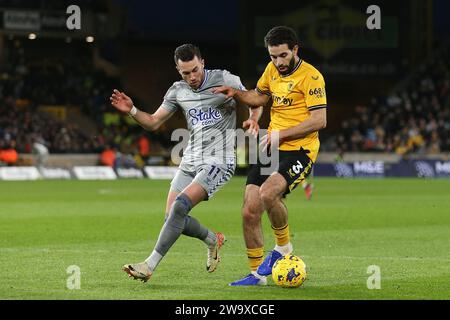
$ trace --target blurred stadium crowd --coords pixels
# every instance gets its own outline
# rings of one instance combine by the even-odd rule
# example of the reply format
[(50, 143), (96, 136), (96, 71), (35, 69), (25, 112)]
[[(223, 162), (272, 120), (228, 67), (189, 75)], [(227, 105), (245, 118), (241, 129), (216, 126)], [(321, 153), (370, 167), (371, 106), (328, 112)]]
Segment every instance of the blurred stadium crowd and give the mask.
[[(100, 163), (113, 166), (139, 167), (145, 163), (151, 155), (164, 156), (170, 153), (170, 132), (166, 126), (154, 133), (145, 132), (129, 118), (114, 111), (108, 103), (112, 88), (125, 88), (119, 77), (109, 75), (94, 64), (92, 47), (82, 46), (68, 55), (45, 55), (37, 56), (27, 50), (23, 39), (9, 39), (3, 44), (7, 49), (0, 67), (0, 163), (10, 165), (18, 163), (18, 153), (31, 153), (35, 142), (39, 142), (47, 147), (50, 153), (101, 153)], [(433, 154), (450, 151), (450, 50), (447, 45), (407, 76), (387, 95), (373, 97), (370, 105), (360, 105), (332, 131), (323, 136), (329, 139), (323, 143), (324, 150), (341, 153), (350, 152), (387, 152), (401, 155), (416, 154)], [(44, 105), (79, 106), (81, 111), (96, 126), (93, 131), (86, 130), (69, 118), (62, 120), (38, 109)]]
[(418, 70), (411, 74), (389, 95), (374, 97), (369, 106), (356, 106), (354, 115), (343, 121), (336, 135), (335, 149), (343, 152), (356, 151), (394, 152), (401, 155), (406, 155), (410, 153), (427, 154), (433, 154), (450, 151), (450, 51), (448, 46), (442, 48), (433, 58), (420, 65)]
[[(106, 156), (99, 159), (106, 159), (108, 165), (127, 166), (137, 166), (148, 158), (150, 151), (150, 138), (156, 150), (161, 150), (160, 143), (168, 149), (167, 134), (164, 127), (157, 133), (146, 133), (129, 118), (111, 110), (109, 99), (112, 88), (122, 88), (121, 84), (116, 77), (108, 76), (104, 71), (94, 67), (92, 50), (84, 48), (63, 57), (42, 55), (38, 57), (28, 53), (21, 40), (15, 39), (5, 43), (8, 47), (6, 59), (0, 66), (0, 163), (12, 165), (18, 161), (18, 156), (10, 157), (9, 153), (32, 153), (34, 142), (39, 141), (47, 147), (50, 153), (101, 153), (110, 154), (111, 149), (115, 155), (113, 162)], [(85, 117), (89, 117), (96, 127), (93, 133), (79, 127), (78, 123), (73, 123), (70, 118), (63, 120), (39, 109), (39, 106), (79, 106)]]

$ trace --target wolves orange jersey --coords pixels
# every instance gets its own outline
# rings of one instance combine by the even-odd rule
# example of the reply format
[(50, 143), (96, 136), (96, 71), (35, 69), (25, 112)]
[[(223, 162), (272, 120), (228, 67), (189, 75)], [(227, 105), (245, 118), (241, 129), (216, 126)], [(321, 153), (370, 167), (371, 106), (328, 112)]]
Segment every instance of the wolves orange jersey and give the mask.
[[(310, 111), (327, 107), (326, 102), (325, 82), (321, 73), (311, 65), (304, 61), (300, 60), (292, 72), (286, 75), (281, 75), (273, 63), (269, 63), (257, 84), (256, 90), (272, 97), (273, 103), (271, 109), (271, 117), (269, 130), (281, 130), (296, 126), (310, 117)], [(317, 130), (303, 138), (283, 142), (278, 149), (287, 151), (298, 150), (302, 147), (306, 150), (311, 151), (308, 154), (312, 161), (316, 160), (320, 144)]]

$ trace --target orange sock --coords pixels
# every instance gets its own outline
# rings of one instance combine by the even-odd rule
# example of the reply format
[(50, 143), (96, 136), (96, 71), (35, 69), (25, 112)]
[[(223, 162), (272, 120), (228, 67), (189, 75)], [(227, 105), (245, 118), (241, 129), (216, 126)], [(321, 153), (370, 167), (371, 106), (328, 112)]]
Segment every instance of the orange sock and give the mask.
[(264, 248), (260, 247), (262, 248), (257, 248), (251, 249), (247, 248), (248, 263), (249, 263), (250, 268), (252, 271), (256, 271), (259, 265), (262, 263), (264, 254)]
[(278, 228), (276, 228), (272, 226), (273, 231), (276, 238), (276, 244), (280, 246), (282, 246), (287, 245), (290, 241), (289, 230), (289, 226), (287, 223), (285, 226)]

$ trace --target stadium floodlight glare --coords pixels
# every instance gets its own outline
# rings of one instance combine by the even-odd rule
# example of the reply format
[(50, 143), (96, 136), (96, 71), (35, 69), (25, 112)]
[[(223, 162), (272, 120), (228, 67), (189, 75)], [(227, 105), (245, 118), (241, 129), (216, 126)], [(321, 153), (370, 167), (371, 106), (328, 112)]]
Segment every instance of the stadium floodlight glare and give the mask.
[(94, 37), (92, 36), (87, 36), (86, 38), (86, 42), (90, 43), (94, 42)]
[(38, 37), (37, 36), (35, 33), (31, 33), (28, 35), (28, 39), (33, 40), (34, 40)]

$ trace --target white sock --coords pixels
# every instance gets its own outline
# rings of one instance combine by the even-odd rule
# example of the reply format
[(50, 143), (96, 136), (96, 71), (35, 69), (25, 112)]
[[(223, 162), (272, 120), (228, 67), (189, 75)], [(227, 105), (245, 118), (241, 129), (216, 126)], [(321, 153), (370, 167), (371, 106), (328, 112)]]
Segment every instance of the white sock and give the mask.
[(162, 260), (163, 256), (156, 251), (154, 249), (153, 252), (151, 254), (145, 261), (148, 265), (150, 270), (153, 272), (156, 268), (160, 261)]
[(263, 280), (267, 277), (266, 276), (260, 275), (255, 271), (251, 271), (252, 274), (256, 277), (261, 280)]
[(292, 253), (293, 249), (293, 247), (291, 243), (290, 242), (287, 244), (282, 246), (276, 245), (274, 249), (275, 250), (279, 252), (283, 255), (286, 255)]

